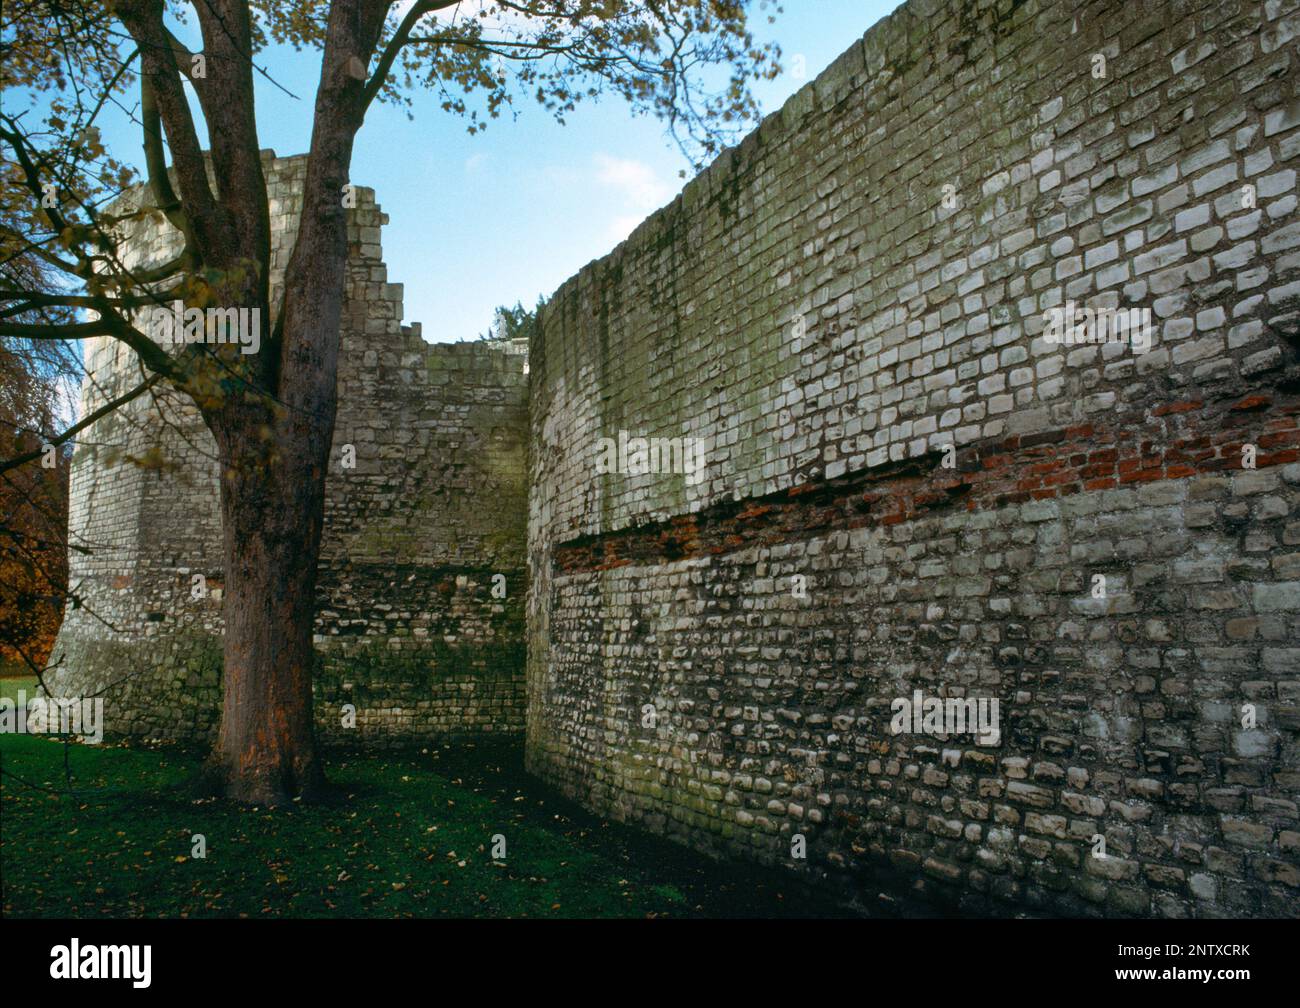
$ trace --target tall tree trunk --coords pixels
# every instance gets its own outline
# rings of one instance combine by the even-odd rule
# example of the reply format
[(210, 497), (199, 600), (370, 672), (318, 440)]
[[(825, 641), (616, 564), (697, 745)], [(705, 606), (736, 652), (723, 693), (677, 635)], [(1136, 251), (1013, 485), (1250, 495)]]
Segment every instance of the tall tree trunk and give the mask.
[(229, 387), (222, 403), (208, 418), (222, 461), (222, 515), (227, 582), (224, 609), (224, 694), (221, 726), (212, 764), (229, 798), (266, 805), (320, 797), (327, 788), (314, 737), (312, 685), (316, 574), (321, 542), (325, 478), (335, 422), (340, 334), (348, 248), (344, 200), (354, 139), (365, 115), (365, 68), (379, 38), (388, 4), (361, 0), (337, 0), (331, 5), (298, 231), (285, 276), (279, 324), (261, 348), (271, 366), (261, 376), (271, 393)]
[(286, 271), (281, 330), (271, 342), (283, 347), (277, 397), (253, 389), (231, 392), (209, 422), (217, 441), (222, 470), (223, 551), (227, 581), (224, 603), (224, 685), (222, 719), (213, 759), (227, 797), (244, 803), (279, 804), (297, 797), (310, 800), (324, 794), (325, 781), (314, 739), (312, 683), (316, 581), (323, 526), (325, 480), (336, 412), (336, 385), (347, 252), (346, 220), (340, 197), (330, 206), (325, 194), (342, 192), (340, 176), (321, 179), (321, 169), (309, 163), (303, 214), (312, 221), (302, 227)]
[(325, 780), (314, 737), (312, 687), (315, 593), (323, 511), (323, 454), (316, 436), (303, 437), (291, 422), (280, 426), (275, 452), (257, 468), (238, 445), (223, 444), (222, 507), (226, 580), (224, 604), (224, 689), (221, 725), (213, 759), (226, 797), (242, 802), (277, 806), (298, 796), (308, 801), (324, 795)]

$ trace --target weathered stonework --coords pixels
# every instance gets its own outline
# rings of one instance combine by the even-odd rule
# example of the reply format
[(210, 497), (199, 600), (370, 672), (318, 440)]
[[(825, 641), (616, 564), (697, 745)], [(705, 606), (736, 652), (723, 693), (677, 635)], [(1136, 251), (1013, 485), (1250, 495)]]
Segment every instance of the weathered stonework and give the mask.
[[(523, 346), (497, 343), (425, 344), (418, 325), (402, 326), (402, 287), (388, 282), (380, 247), (380, 226), (386, 222), (370, 190), (358, 187), (349, 225), (350, 253), (339, 381), (339, 408), (328, 483), (317, 636), (320, 664), (314, 692), (319, 731), (327, 742), (398, 745), (461, 735), (523, 731), (523, 630), (527, 360)], [(104, 694), (109, 734), (197, 742), (212, 739), (219, 714), (222, 571), (215, 445), (196, 413), (178, 394), (141, 398), (98, 422), (83, 435), (74, 455), (70, 506), (71, 584), (88, 604), (68, 610), (52, 658), (64, 660), (51, 685), (62, 695)], [(273, 231), (273, 301), (295, 234), (305, 159), (267, 157)], [(90, 411), (140, 380), (135, 354), (114, 340), (87, 341), (83, 410)], [(149, 224), (131, 235), (129, 266), (160, 262), (176, 251), (177, 236), (163, 224)], [(203, 574), (210, 594), (204, 600), (190, 598), (192, 574)], [(356, 706), (356, 728), (343, 728), (343, 705)], [(343, 467), (343, 446), (355, 446), (355, 468)], [(496, 573), (505, 577), (505, 598), (492, 596)]]
[[(1296, 916), (1300, 883), (1300, 393), (1296, 356), (1300, 269), (1296, 174), (1300, 153), (1300, 3), (1296, 2), (911, 2), (883, 21), (616, 249), (561, 287), (532, 346), (527, 759), (531, 770), (598, 812), (638, 823), (712, 855), (749, 857), (807, 875), (848, 900), (868, 902), (886, 882), (971, 913), (1034, 910), (1085, 915)], [(892, 733), (891, 703), (914, 692), (999, 699), (1000, 742)], [(1044, 313), (1065, 303), (1151, 309), (1156, 334), (1146, 354), (1122, 343), (1059, 347), (1044, 338)], [(626, 431), (632, 436), (704, 438), (706, 477), (597, 472), (598, 443)], [(807, 858), (791, 857), (796, 834), (807, 839)]]
[[(1300, 362), (1300, 243), (1295, 172), (1300, 155), (1300, 0), (1070, 3), (913, 0), (879, 25), (615, 250), (564, 285), (547, 308), (528, 379), (521, 348), (488, 344), (429, 346), (401, 322), (401, 287), (386, 283), (373, 193), (356, 191), (335, 453), (356, 446), (356, 470), (331, 470), (318, 623), (317, 713), (326, 740), (385, 745), (523, 727), (524, 577), (528, 577), (527, 765), (581, 803), (716, 856), (743, 856), (803, 875), (853, 903), (894, 888), (972, 913), (1031, 910), (1083, 915), (1294, 916), (1300, 903)], [(220, 570), (211, 438), (177, 398), (136, 401), (88, 431), (73, 460), (71, 582), (90, 605), (69, 612), (57, 646), (59, 693), (105, 693), (110, 733), (201, 742), (214, 732), (220, 685)], [(999, 740), (892, 731), (894, 701), (922, 694), (999, 700)], [(1152, 347), (1050, 344), (1043, 313), (1066, 304), (1151, 310)], [(704, 475), (598, 472), (600, 439), (700, 438), (707, 447)], [(277, 275), (292, 241), (303, 160), (269, 161)], [(139, 370), (122, 346), (88, 343), (87, 409), (130, 386)], [(161, 225), (136, 235), (138, 261), (157, 262), (175, 243)], [(190, 602), (192, 573), (217, 591)], [(339, 726), (346, 703), (357, 705), (357, 730)], [(506, 575), (506, 599), (490, 596), (495, 573)]]

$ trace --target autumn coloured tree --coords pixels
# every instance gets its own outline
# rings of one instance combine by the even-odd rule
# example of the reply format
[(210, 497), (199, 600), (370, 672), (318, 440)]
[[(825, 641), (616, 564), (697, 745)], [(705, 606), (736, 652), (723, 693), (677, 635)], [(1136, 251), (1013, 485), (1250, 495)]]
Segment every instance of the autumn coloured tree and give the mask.
[[(672, 135), (701, 159), (757, 117), (750, 82), (777, 73), (776, 50), (753, 42), (747, 8), (771, 6), (766, 0), (232, 0), (31, 0), (5, 9), (0, 58), (6, 96), (25, 95), (27, 108), (8, 97), (0, 128), (7, 177), (0, 214), (0, 258), (40, 262), (39, 280), (6, 280), (0, 291), (0, 336), (27, 341), (72, 341), (103, 335), (126, 343), (139, 358), (143, 378), (105, 411), (164, 382), (190, 396), (215, 440), (219, 457), (224, 569), (224, 697), (219, 735), (210, 765), (225, 794), (236, 800), (272, 804), (321, 796), (327, 786), (314, 740), (311, 704), (312, 630), (327, 458), (333, 432), (346, 255), (346, 200), (354, 142), (368, 109), (378, 101), (407, 105), (413, 112), (462, 116), (474, 132), (519, 99), (534, 100), (561, 120), (582, 101), (609, 93), (664, 121)], [(320, 53), (301, 217), (278, 304), (270, 304), (270, 221), (254, 95), (255, 77), (275, 72), (258, 58), (274, 42)], [(120, 153), (104, 149), (95, 121), (109, 102), (126, 104), (140, 123), (149, 200), (134, 215), (162, 215), (183, 237), (183, 250), (170, 262), (132, 271), (117, 254), (124, 218), (113, 217), (109, 200), (133, 179)], [(253, 308), (272, 323), (252, 355), (235, 344), (163, 347), (136, 323), (144, 309), (178, 300), (193, 308)], [(37, 456), (19, 446), (0, 471), (37, 463)], [(196, 25), (201, 47), (186, 48), (180, 24)], [(48, 439), (57, 446), (72, 438), (93, 416)], [(201, 149), (200, 123), (212, 141)]]
[(9, 458), (40, 451), (40, 463), (15, 468), (0, 476), (0, 668), (28, 673), (45, 667), (61, 621), (67, 583), (67, 549), (66, 536), (69, 460), (67, 453), (46, 445), (45, 432), (55, 428), (67, 406), (64, 382), (72, 370), (70, 361), (58, 359), (57, 351), (67, 351), (62, 345), (18, 347), (10, 340), (0, 339), (0, 457)]

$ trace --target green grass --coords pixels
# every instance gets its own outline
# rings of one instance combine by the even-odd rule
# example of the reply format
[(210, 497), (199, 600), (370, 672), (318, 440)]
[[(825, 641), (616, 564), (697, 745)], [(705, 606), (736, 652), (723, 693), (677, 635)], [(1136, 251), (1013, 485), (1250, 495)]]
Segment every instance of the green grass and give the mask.
[(29, 675), (0, 678), (0, 698), (7, 698), (16, 702), (19, 691), (23, 691), (26, 698), (29, 702), (37, 696), (38, 682), (36, 677)]
[[(179, 750), (70, 746), (71, 793), (48, 794), (27, 785), (65, 791), (62, 743), (38, 737), (2, 735), (0, 750), (6, 775), (0, 783), (0, 905), (5, 916), (104, 917), (470, 917), (817, 916), (839, 913), (783, 872), (725, 865), (628, 827), (601, 820), (564, 801), (523, 773), (518, 749), (507, 745), (463, 746), (402, 755), (330, 754), (329, 776), (349, 797), (338, 805), (269, 810), (240, 808), (212, 799), (195, 799), (188, 785), (199, 767), (199, 756)], [(490, 852), (494, 833), (506, 836), (505, 859), (494, 862)], [(207, 858), (192, 857), (192, 835), (206, 837)]]

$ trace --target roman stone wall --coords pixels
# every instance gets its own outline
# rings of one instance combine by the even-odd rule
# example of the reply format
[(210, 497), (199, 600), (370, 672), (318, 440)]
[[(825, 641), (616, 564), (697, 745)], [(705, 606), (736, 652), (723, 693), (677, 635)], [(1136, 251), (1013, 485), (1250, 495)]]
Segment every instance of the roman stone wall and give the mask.
[[(523, 731), (523, 632), (527, 360), (525, 347), (507, 343), (426, 344), (417, 325), (402, 326), (402, 286), (388, 282), (380, 246), (382, 215), (371, 190), (359, 187), (349, 219), (350, 252), (340, 365), (338, 414), (328, 482), (316, 636), (319, 661), (314, 697), (319, 730), (326, 742), (395, 746), (454, 736)], [(195, 411), (178, 393), (159, 390), (107, 416), (79, 437), (72, 461), (70, 583), (86, 604), (69, 607), (52, 658), (63, 662), (51, 680), (57, 694), (104, 694), (110, 735), (202, 743), (214, 737), (220, 707), (222, 570), (215, 444)], [(273, 233), (273, 301), (292, 249), (306, 160), (266, 155)], [(135, 353), (106, 338), (87, 341), (82, 410), (88, 412), (140, 381)], [(145, 222), (130, 235), (128, 266), (162, 262), (177, 250), (177, 235), (161, 222)], [(204, 575), (207, 597), (192, 599), (193, 575)], [(345, 704), (355, 707), (355, 726), (344, 725)], [(345, 465), (344, 446), (355, 450), (355, 466)]]
[[(901, 893), (967, 912), (1190, 916), (1296, 915), (1300, 882), (1300, 679), (1300, 385), (1297, 359), (1300, 247), (1295, 175), (1300, 156), (1300, 2), (912, 1), (881, 22), (606, 258), (590, 264), (555, 294), (531, 351), (527, 760), (531, 770), (596, 811), (640, 824), (713, 856), (746, 856), (801, 875), (860, 905)], [(984, 746), (969, 734), (894, 731), (895, 700), (923, 696), (997, 699), (1000, 738)], [(621, 436), (702, 438), (708, 452), (703, 473), (646, 472), (634, 457), (609, 468), (600, 446)], [(1151, 340), (1060, 345), (1050, 311), (1149, 309)]]

